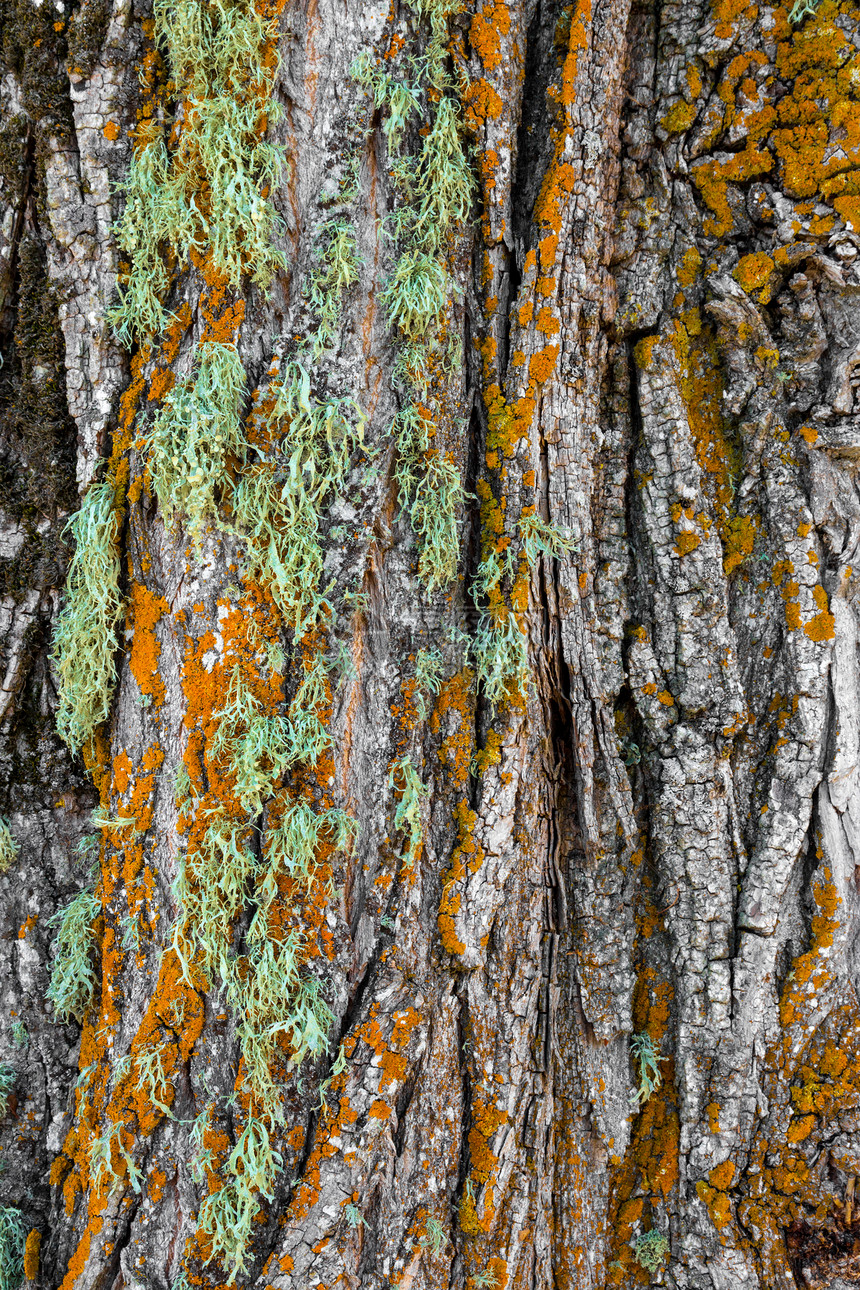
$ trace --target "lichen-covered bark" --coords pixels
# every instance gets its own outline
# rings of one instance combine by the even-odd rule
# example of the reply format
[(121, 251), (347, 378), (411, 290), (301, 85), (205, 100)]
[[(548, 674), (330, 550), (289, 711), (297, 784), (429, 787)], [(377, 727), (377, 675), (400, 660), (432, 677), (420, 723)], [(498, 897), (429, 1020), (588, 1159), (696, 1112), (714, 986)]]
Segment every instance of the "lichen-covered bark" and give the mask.
[(2, 911), (0, 1286), (104, 1287), (571, 1287), (661, 1285), (712, 1290), (847, 1286), (860, 1276), (857, 965), (860, 696), (856, 611), (860, 429), (860, 12), (854, 0), (747, 6), (740, 0), (628, 5), (621, 0), (374, 3), (88, 2), (3, 6), (1, 273), (0, 792)]

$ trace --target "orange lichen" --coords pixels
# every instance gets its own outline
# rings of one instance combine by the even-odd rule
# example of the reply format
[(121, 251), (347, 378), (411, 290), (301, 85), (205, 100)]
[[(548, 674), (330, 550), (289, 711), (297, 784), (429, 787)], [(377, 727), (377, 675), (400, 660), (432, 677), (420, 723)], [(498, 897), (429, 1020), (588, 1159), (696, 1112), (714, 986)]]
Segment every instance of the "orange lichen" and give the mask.
[(469, 34), (470, 43), (480, 59), (485, 70), (492, 71), (498, 67), (502, 58), (500, 37), (508, 35), (510, 31), (511, 21), (510, 13), (503, 0), (488, 0), (472, 18)]
[(129, 668), (137, 683), (141, 693), (150, 697), (157, 708), (161, 706), (165, 695), (164, 684), (157, 670), (161, 648), (155, 633), (155, 627), (168, 609), (166, 600), (152, 592), (142, 584), (133, 584), (130, 595), (129, 622), (133, 634), (129, 659)]
[(675, 541), (675, 553), (682, 557), (694, 551), (700, 546), (701, 539), (698, 534), (688, 530), (683, 530), (677, 534)]
[(827, 594), (822, 586), (819, 584), (813, 587), (813, 598), (819, 611), (810, 621), (804, 624), (803, 629), (806, 635), (814, 641), (821, 642), (834, 639), (835, 633), (835, 616), (830, 612)]
[(754, 253), (742, 257), (733, 272), (734, 278), (747, 293), (759, 292), (759, 300), (763, 303), (767, 303), (770, 298), (770, 292), (762, 289), (766, 287), (776, 275), (776, 266), (772, 258), (765, 253)]
[(529, 363), (529, 378), (539, 384), (548, 380), (554, 370), (559, 352), (559, 346), (555, 344), (550, 344), (533, 354)]
[(660, 121), (661, 127), (669, 133), (683, 133), (692, 125), (696, 118), (697, 112), (695, 106), (687, 102), (683, 99), (679, 99), (667, 112)]
[(24, 1253), (24, 1274), (27, 1280), (33, 1281), (37, 1279), (39, 1271), (40, 1251), (42, 1238), (39, 1229), (32, 1229), (26, 1239)]
[(458, 837), (449, 868), (443, 880), (443, 887), (437, 918), (437, 923), (442, 943), (447, 952), (457, 957), (465, 952), (467, 946), (457, 937), (455, 919), (460, 910), (462, 902), (462, 888), (468, 872), (475, 873), (483, 862), (484, 852), (474, 838), (473, 831), (477, 816), (462, 799), (454, 810), (458, 826)]

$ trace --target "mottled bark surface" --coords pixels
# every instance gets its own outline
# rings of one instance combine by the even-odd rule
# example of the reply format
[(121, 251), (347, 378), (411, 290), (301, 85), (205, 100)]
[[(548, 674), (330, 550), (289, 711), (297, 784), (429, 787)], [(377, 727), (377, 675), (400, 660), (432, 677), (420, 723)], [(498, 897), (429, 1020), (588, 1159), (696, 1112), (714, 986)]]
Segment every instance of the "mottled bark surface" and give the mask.
[[(514, 1288), (662, 1285), (717, 1290), (843, 1287), (860, 1282), (860, 1013), (857, 996), (860, 696), (856, 599), (860, 570), (860, 9), (850, 0), (777, 7), (734, 0), (629, 5), (623, 0), (482, 0), (455, 10), (291, 0), (277, 13), (275, 111), (258, 123), (289, 163), (272, 195), (283, 262), (267, 289), (218, 271), (212, 226), (189, 259), (167, 253), (169, 328), (123, 347), (106, 317), (128, 268), (115, 238), (132, 157), (165, 119), (168, 151), (194, 126), (156, 39), (148, 0), (85, 0), (81, 6), (4, 0), (0, 140), (0, 507), (0, 809), (20, 850), (2, 876), (0, 1061), (14, 1073), (1, 1125), (0, 1209), (20, 1212), (28, 1279), (65, 1290), (186, 1286)], [(362, 417), (337, 473), (326, 438), (291, 467), (334, 480), (319, 506), (320, 580), (332, 611), (297, 636), (236, 518), (242, 484), (269, 463), (293, 487), (271, 431), (279, 376), (298, 355), (311, 378), (303, 398)], [(113, 483), (123, 614), (109, 718), (74, 756), (56, 733), (59, 678), (49, 656), (72, 545), (62, 529), (95, 479)], [(224, 864), (208, 880), (226, 911), (218, 945), (246, 985), (261, 908), (275, 947), (295, 936), (303, 975), (333, 1014), (325, 1041), (307, 1047), (281, 1027), (268, 1062), (283, 1113), (266, 1114), (238, 1012), (194, 938), (203, 881), (192, 860), (214, 818), (240, 830), (250, 867), (228, 899)], [(469, 218), (452, 220), (432, 252), (448, 274), (427, 390), (413, 398), (389, 301), (404, 243), (404, 168), (448, 103), (475, 183)], [(239, 406), (248, 448), (221, 457), (212, 510), (197, 531), (161, 503), (152, 451), (155, 420), (210, 345), (238, 353), (248, 382)], [(324, 658), (324, 688), (311, 707), (332, 738), (319, 754), (260, 771), (262, 798), (241, 797), (225, 745), (224, 700), (241, 672), (266, 718), (301, 717), (300, 685)], [(447, 574), (428, 588), (418, 514), (402, 496), (397, 414), (414, 401), (436, 426), (418, 456), (417, 501), (435, 495), (444, 461), (461, 477)], [(48, 991), (60, 908), (95, 882), (98, 985), (82, 1024), (57, 1022)], [(214, 1247), (205, 1202), (250, 1174), (233, 1150), (259, 1122), (279, 1159), (259, 1171), (243, 1267)], [(270, 841), (295, 803), (353, 817), (355, 837), (320, 835), (310, 873), (275, 868)], [(338, 220), (358, 253), (320, 346), (317, 284)], [(500, 621), (527, 639), (529, 666), (494, 688), (480, 642)], [(383, 73), (416, 91), (398, 149)], [(18, 1246), (0, 1239), (0, 1287), (19, 1283)], [(204, 179), (196, 190), (204, 225), (215, 205)], [(531, 514), (553, 526), (525, 542)], [(662, 1078), (648, 1094), (648, 1052)]]

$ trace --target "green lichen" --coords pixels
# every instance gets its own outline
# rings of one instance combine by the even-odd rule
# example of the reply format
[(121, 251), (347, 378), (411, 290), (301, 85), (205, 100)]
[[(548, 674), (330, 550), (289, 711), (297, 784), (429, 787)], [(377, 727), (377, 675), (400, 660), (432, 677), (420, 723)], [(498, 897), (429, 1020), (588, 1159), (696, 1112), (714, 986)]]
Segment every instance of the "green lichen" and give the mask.
[(281, 150), (259, 137), (263, 114), (274, 117), (278, 107), (270, 101), (278, 63), (266, 54), (277, 45), (277, 21), (262, 17), (250, 0), (157, 0), (154, 6), (155, 40), (163, 51), (176, 98), (184, 107), (177, 145), (171, 154), (166, 141), (172, 123), (147, 123), (122, 188), (127, 203), (116, 232), (118, 245), (131, 263), (130, 273), (119, 289), (119, 302), (111, 315), (116, 332), (126, 344), (159, 331), (168, 321), (163, 302), (174, 260), (182, 267), (191, 255), (208, 253), (215, 269), (235, 288), (247, 272), (260, 287), (267, 287), (275, 271), (285, 265), (283, 253), (272, 244), (281, 225), (268, 195), (280, 180), (283, 163)]
[(200, 1206), (198, 1223), (211, 1239), (211, 1260), (220, 1259), (229, 1270), (228, 1284), (232, 1285), (246, 1269), (246, 1254), (262, 1199), (273, 1199), (274, 1182), (282, 1167), (282, 1157), (273, 1147), (269, 1130), (261, 1119), (251, 1119), (243, 1131), (228, 1159), (225, 1171), (227, 1178), (222, 1187), (206, 1196)]
[(820, 4), (820, 0), (796, 0), (789, 14), (789, 22), (793, 25), (798, 25), (807, 17), (813, 16), (816, 12)]
[(631, 1103), (634, 1109), (639, 1109), (661, 1085), (662, 1077), (659, 1068), (659, 1062), (666, 1059), (660, 1058), (651, 1038), (646, 1032), (632, 1035), (631, 1042), (631, 1053), (638, 1070), (637, 1087), (631, 1096)]
[(0, 1121), (7, 1115), (10, 1104), (10, 1095), (15, 1085), (17, 1074), (14, 1068), (5, 1063), (0, 1063)]
[(449, 298), (449, 280), (445, 265), (432, 254), (417, 246), (406, 251), (398, 260), (383, 290), (381, 298), (386, 308), (390, 324), (398, 329), (407, 342), (424, 341), (433, 324), (438, 324)]
[(244, 461), (248, 449), (241, 415), (247, 386), (244, 368), (234, 346), (208, 341), (201, 346), (196, 377), (178, 383), (166, 398), (147, 438), (151, 483), (166, 523), (176, 523), (180, 517), (186, 522), (188, 535), (198, 544), (209, 521), (219, 522), (218, 495), (225, 484), (227, 458)]
[(24, 1251), (27, 1233), (27, 1226), (21, 1211), (14, 1206), (0, 1207), (0, 1290), (17, 1290), (24, 1278)]
[(388, 72), (376, 64), (371, 50), (364, 50), (354, 61), (350, 70), (354, 80), (371, 91), (375, 107), (386, 109), (386, 116), (382, 126), (389, 149), (393, 152), (399, 148), (405, 131), (411, 118), (420, 112), (420, 89), (398, 81)]
[(355, 820), (340, 809), (334, 808), (322, 811), (313, 810), (304, 800), (289, 804), (277, 826), (266, 831), (269, 870), (259, 885), (257, 893), (260, 903), (252, 926), (265, 915), (276, 893), (273, 875), (278, 871), (288, 873), (293, 880), (305, 882), (309, 890), (316, 875), (316, 853), (324, 841), (337, 852), (347, 850), (356, 835), (358, 826)]
[(166, 1062), (166, 1051), (163, 1045), (153, 1044), (135, 1052), (134, 1059), (138, 1074), (137, 1091), (144, 1094), (150, 1103), (164, 1115), (170, 1117), (172, 1113), (166, 1098), (168, 1087), (169, 1074)]
[(495, 551), (490, 551), (480, 563), (473, 586), (473, 596), (480, 615), (473, 647), (478, 678), (490, 703), (499, 704), (509, 699), (513, 691), (523, 691), (527, 685), (530, 672), (526, 637), (513, 610), (505, 601), (501, 591), (502, 580), (511, 570), (511, 558), (501, 559)]
[(64, 1022), (74, 1019), (80, 1024), (92, 1004), (98, 980), (93, 964), (93, 955), (97, 942), (94, 925), (101, 912), (100, 903), (92, 891), (84, 890), (50, 920), (50, 925), (59, 926), (54, 948), (54, 959), (51, 969), (51, 978), (46, 997), (52, 1002), (57, 1020)]
[(420, 649), (416, 655), (415, 662), (416, 703), (419, 719), (423, 721), (427, 719), (429, 708), (427, 696), (440, 694), (443, 664), (441, 652), (437, 650)]
[(79, 510), (66, 526), (76, 543), (67, 579), (65, 601), (55, 626), (53, 656), (59, 679), (58, 732), (73, 752), (79, 751), (108, 716), (116, 678), (115, 658), (118, 645), (118, 627), (124, 603), (119, 589), (120, 564), (116, 546), (117, 515), (113, 483), (108, 479), (90, 486)]
[(311, 352), (315, 360), (334, 342), (341, 313), (343, 294), (358, 281), (361, 262), (357, 249), (355, 229), (349, 220), (341, 217), (329, 220), (323, 228), (315, 253), (317, 262), (310, 279), (307, 294), (310, 303), (317, 316), (317, 327), (310, 341)]
[(577, 549), (576, 544), (571, 536), (555, 525), (546, 522), (534, 513), (522, 518), (519, 523), (521, 545), (530, 567), (534, 566), (541, 554), (554, 558), (558, 558)]
[(354, 400), (346, 398), (314, 398), (309, 374), (302, 362), (286, 363), (275, 385), (275, 402), (269, 417), (276, 437), (274, 459), (257, 464), (244, 473), (234, 492), (235, 523), (248, 540), (247, 559), (250, 574), (267, 585), (287, 626), (299, 637), (332, 615), (333, 609), (327, 598), (332, 586), (322, 588), (323, 554), (320, 530), (324, 509), (343, 487), (353, 452), (363, 441), (364, 419)]
[(173, 894), (180, 907), (180, 914), (173, 928), (171, 944), (182, 966), (184, 978), (192, 985), (202, 975), (209, 984), (229, 980), (236, 964), (229, 938), (229, 929), (250, 896), (254, 857), (251, 847), (251, 826), (216, 812), (210, 821), (190, 860), (187, 855), (181, 858), (178, 873), (173, 885)]
[[(126, 1176), (136, 1194), (141, 1194), (142, 1176), (122, 1139), (123, 1125), (116, 1123), (108, 1126), (102, 1134), (94, 1138), (90, 1146), (89, 1158), (90, 1168), (93, 1184), (96, 1190), (107, 1188), (109, 1192), (115, 1192), (120, 1188)], [(115, 1163), (115, 1156), (119, 1158)]]
[(224, 702), (215, 714), (216, 729), (211, 742), (211, 758), (228, 763), (235, 777), (235, 795), (249, 819), (256, 817), (291, 763), (295, 760), (289, 720), (283, 715), (271, 715), (248, 681), (244, 668), (235, 667), (228, 680)]
[(398, 798), (394, 820), (395, 829), (408, 834), (408, 845), (404, 857), (404, 863), (407, 868), (411, 868), (421, 853), (424, 841), (424, 827), (422, 815), (422, 804), (428, 797), (429, 791), (422, 782), (409, 758), (404, 756), (392, 768), (389, 779), (389, 786), (397, 792)]
[(16, 861), (19, 853), (19, 846), (13, 837), (6, 821), (0, 818), (0, 875), (5, 874)]
[(670, 1241), (656, 1229), (652, 1229), (639, 1235), (635, 1243), (634, 1257), (641, 1267), (650, 1273), (655, 1273), (666, 1263), (670, 1248)]
[(446, 68), (447, 19), (459, 6), (436, 1), (416, 5), (416, 13), (430, 21), (431, 38), (425, 54), (406, 61), (416, 80), (411, 84), (399, 81), (364, 53), (353, 67), (353, 76), (372, 91), (376, 106), (386, 110), (383, 127), (391, 152), (399, 148), (409, 121), (420, 113), (422, 98), (429, 87), (428, 104), (434, 107), (417, 156), (397, 158), (390, 171), (399, 198), (389, 224), (400, 253), (381, 293), (389, 323), (398, 333), (400, 348), (394, 381), (410, 390), (415, 400), (400, 412), (394, 426), (398, 449), (396, 474), (400, 506), (407, 508), (419, 545), (419, 575), (431, 594), (456, 579), (458, 567), (457, 516), (464, 497), (457, 467), (449, 453), (428, 443), (432, 416), (417, 403), (429, 400), (433, 369), (445, 375), (450, 361), (444, 322), (454, 295), (448, 260), (453, 234), (468, 220), (476, 186), (462, 143), (462, 113)]
[(457, 521), (465, 500), (459, 470), (452, 458), (431, 447), (431, 431), (436, 429), (423, 409), (411, 403), (395, 417), (394, 428), (397, 456), (395, 479), (399, 486), (399, 504), (407, 509), (419, 549), (418, 572), (430, 593), (454, 580), (458, 573), (459, 549), (457, 537)]

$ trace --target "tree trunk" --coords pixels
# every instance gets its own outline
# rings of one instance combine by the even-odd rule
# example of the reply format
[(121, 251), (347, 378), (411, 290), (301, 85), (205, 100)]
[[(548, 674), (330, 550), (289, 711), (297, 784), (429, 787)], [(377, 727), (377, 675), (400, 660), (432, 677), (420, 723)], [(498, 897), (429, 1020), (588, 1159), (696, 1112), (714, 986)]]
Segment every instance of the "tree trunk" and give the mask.
[(3, 1023), (0, 1033), (0, 1290), (29, 1281), (66, 1290), (216, 1286), (603, 1290), (652, 1284), (725, 1290), (843, 1287), (860, 1282), (860, 1013), (857, 996), (860, 692), (856, 615), (860, 532), (860, 27), (855, 0), (800, 0), (791, 8), (722, 0), (628, 6), (625, 0), (419, 0), (402, 8), (311, 0), (3, 1), (2, 174), (2, 765)]

